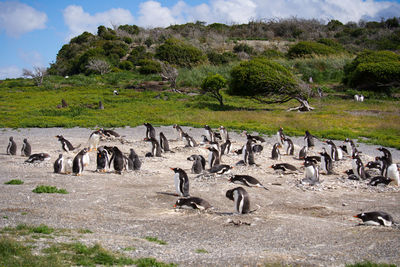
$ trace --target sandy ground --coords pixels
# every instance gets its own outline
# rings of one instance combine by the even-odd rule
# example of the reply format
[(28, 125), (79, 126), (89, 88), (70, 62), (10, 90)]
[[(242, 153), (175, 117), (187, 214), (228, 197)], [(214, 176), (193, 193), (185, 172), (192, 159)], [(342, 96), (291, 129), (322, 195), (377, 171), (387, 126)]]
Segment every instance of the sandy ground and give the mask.
[[(352, 216), (363, 211), (381, 210), (390, 213), (396, 221), (400, 221), (400, 188), (389, 186), (369, 187), (366, 181), (352, 181), (345, 178), (343, 171), (351, 168), (351, 160), (347, 158), (334, 164), (334, 171), (339, 175), (321, 175), (322, 184), (307, 187), (298, 183), (304, 176), (300, 161), (285, 155), (278, 161), (270, 160), (271, 149), (276, 137), (267, 138), (263, 152), (255, 157), (258, 166), (235, 167), (232, 173), (252, 175), (261, 181), (270, 191), (259, 188), (246, 188), (251, 200), (251, 209), (260, 209), (248, 215), (235, 215), (233, 203), (225, 197), (225, 191), (239, 185), (229, 184), (226, 177), (200, 178), (190, 172), (192, 162), (185, 159), (192, 154), (207, 156), (207, 151), (201, 148), (185, 148), (183, 142), (178, 140), (174, 129), (170, 126), (156, 128), (157, 136), (161, 130), (170, 141), (170, 147), (176, 153), (164, 153), (161, 158), (144, 158), (145, 153), (150, 151), (150, 144), (142, 141), (145, 136), (145, 126), (114, 129), (130, 142), (123, 144), (119, 141), (102, 141), (100, 145), (117, 145), (125, 154), (133, 147), (143, 162), (141, 170), (120, 175), (112, 173), (96, 173), (96, 152), (90, 152), (91, 163), (80, 176), (53, 174), (53, 163), (61, 151), (61, 145), (54, 136), (60, 133), (75, 145), (85, 146), (92, 130), (79, 128), (21, 129), (3, 129), (0, 133), (0, 227), (13, 226), (23, 223), (36, 225), (43, 224), (58, 228), (79, 229), (89, 229), (94, 233), (83, 236), (83, 241), (89, 244), (98, 243), (112, 250), (121, 252), (131, 257), (154, 257), (161, 261), (178, 263), (182, 266), (252, 266), (268, 263), (303, 265), (339, 266), (364, 260), (400, 264), (400, 228), (393, 227), (359, 226), (360, 221)], [(164, 193), (175, 193), (173, 174), (169, 167), (180, 167), (188, 173), (190, 181), (190, 195), (206, 199), (215, 208), (210, 212), (172, 208), (178, 197)], [(26, 158), (19, 156), (23, 138), (28, 138), (32, 146), (33, 153), (46, 152), (52, 157), (48, 163), (32, 164), (23, 163)], [(50, 185), (66, 189), (70, 194), (36, 194), (31, 191), (38, 185)], [(300, 172), (283, 174), (268, 167), (276, 162), (288, 162), (300, 168)], [(373, 146), (359, 144), (364, 164), (380, 154)], [(5, 154), (9, 136), (13, 136), (18, 145), (18, 156), (10, 156)], [(232, 132), (233, 149), (239, 148), (246, 142), (244, 137)], [(223, 163), (233, 165), (242, 158), (233, 153), (222, 157)], [(204, 129), (182, 128), (199, 141)], [(166, 241), (166, 246), (145, 240), (146, 235)], [(296, 156), (303, 142), (301, 138), (293, 138)], [(24, 181), (24, 185), (4, 185), (10, 179), (20, 179)], [(391, 149), (395, 163), (400, 161), (400, 154), (398, 150)], [(322, 143), (317, 141), (313, 153), (321, 151)], [(230, 221), (250, 223), (236, 226)], [(122, 251), (127, 247), (135, 247), (134, 251)], [(200, 248), (208, 253), (197, 253)], [(63, 155), (74, 157), (73, 153)]]

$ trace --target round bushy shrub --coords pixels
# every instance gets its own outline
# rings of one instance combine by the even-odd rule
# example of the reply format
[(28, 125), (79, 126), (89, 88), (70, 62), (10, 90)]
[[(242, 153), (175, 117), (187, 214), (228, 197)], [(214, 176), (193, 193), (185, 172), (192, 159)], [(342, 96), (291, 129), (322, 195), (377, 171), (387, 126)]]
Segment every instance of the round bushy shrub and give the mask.
[(143, 59), (139, 61), (140, 69), (139, 67), (139, 72), (142, 74), (153, 74), (161, 72), (161, 64), (158, 62), (153, 60), (147, 59)]
[(123, 70), (132, 70), (134, 67), (133, 63), (127, 60), (123, 61), (119, 63), (119, 68)]
[(212, 51), (208, 53), (207, 52), (207, 57), (210, 63), (214, 65), (219, 65), (226, 64), (236, 59), (237, 59), (237, 55), (236, 55), (233, 53), (229, 52), (225, 52), (221, 54), (220, 54), (216, 52)]
[(292, 95), (296, 93), (298, 89), (296, 78), (294, 76), (290, 71), (278, 63), (262, 58), (256, 58), (246, 62), (242, 62), (231, 70), (231, 80), (229, 86), (229, 94), (245, 96), (265, 96), (275, 94), (281, 94)]
[(314, 55), (328, 55), (335, 54), (338, 52), (333, 48), (324, 44), (315, 42), (307, 41), (302, 41), (290, 47), (288, 51), (288, 55), (290, 58), (303, 57), (311, 57)]
[(350, 86), (360, 88), (367, 89), (379, 92), (385, 91), (389, 87), (385, 86), (394, 83), (400, 83), (400, 55), (390, 51), (364, 51), (355, 58), (351, 63), (347, 64), (344, 68), (345, 77), (343, 82)]
[(205, 56), (203, 55), (202, 51), (192, 45), (186, 44), (182, 41), (175, 39), (168, 39), (161, 45), (157, 47), (156, 52), (156, 58), (161, 59), (159, 60), (165, 61), (172, 65), (177, 65), (183, 67), (190, 67), (199, 63), (205, 60)]
[(240, 43), (240, 44), (235, 45), (233, 49), (233, 50), (235, 53), (244, 52), (248, 54), (253, 54), (254, 52), (254, 51), (253, 47), (250, 46), (244, 43)]

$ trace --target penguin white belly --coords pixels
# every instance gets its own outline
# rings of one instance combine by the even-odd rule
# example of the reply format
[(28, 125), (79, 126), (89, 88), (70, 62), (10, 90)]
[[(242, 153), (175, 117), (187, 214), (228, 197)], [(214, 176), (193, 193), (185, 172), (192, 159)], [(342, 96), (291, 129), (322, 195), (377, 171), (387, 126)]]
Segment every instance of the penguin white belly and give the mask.
[(343, 158), (343, 153), (342, 149), (338, 147), (337, 149), (338, 155), (338, 160), (342, 160)]
[(373, 220), (370, 220), (362, 222), (366, 225), (380, 226), (380, 223)]
[(83, 164), (85, 167), (89, 165), (90, 163), (90, 157), (88, 153), (87, 153), (83, 155)]
[(347, 153), (351, 156), (352, 156), (353, 150), (353, 149), (350, 143), (348, 141), (346, 144)]
[(239, 192), (237, 191), (239, 190), (235, 190), (233, 193), (234, 200), (235, 204), (236, 210), (237, 213), (241, 214), (243, 210), (244, 200), (244, 198), (240, 196)]
[(100, 136), (96, 134), (93, 134), (89, 139), (89, 147), (90, 151), (92, 149), (97, 149), (98, 143), (99, 145), (100, 137)]
[(277, 139), (277, 141), (281, 146), (282, 144), (282, 142), (281, 137), (279, 132), (278, 131), (276, 135)]
[(321, 156), (321, 170), (327, 172), (327, 168), (325, 158), (324, 156)]
[(314, 179), (315, 175), (315, 169), (311, 166), (310, 166), (306, 168), (305, 171), (305, 178), (310, 179)]
[(391, 180), (394, 185), (399, 186), (400, 183), (399, 172), (396, 164), (391, 164), (387, 169), (387, 177)]
[(354, 175), (356, 175), (359, 179), (360, 177), (358, 171), (358, 167), (356, 161), (356, 159), (353, 159), (352, 162), (352, 168)]
[(183, 192), (180, 191), (180, 184), (179, 173), (175, 173), (174, 178), (175, 188), (178, 195), (183, 195)]
[(63, 165), (64, 173), (71, 173), (72, 171), (73, 162), (71, 158), (68, 158), (62, 162), (65, 164)]

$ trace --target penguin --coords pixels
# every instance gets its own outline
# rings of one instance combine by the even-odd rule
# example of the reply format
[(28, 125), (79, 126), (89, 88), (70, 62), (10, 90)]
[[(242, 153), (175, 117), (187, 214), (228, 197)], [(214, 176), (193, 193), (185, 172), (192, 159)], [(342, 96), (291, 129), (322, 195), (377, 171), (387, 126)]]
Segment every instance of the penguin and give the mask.
[(319, 156), (308, 156), (303, 160), (308, 161), (306, 160), (311, 161), (312, 161), (316, 163), (319, 162), (321, 162), (321, 157)]
[(165, 152), (172, 152), (169, 147), (169, 144), (167, 139), (163, 133), (164, 132), (160, 132), (160, 145), (161, 149)]
[(254, 142), (258, 142), (263, 143), (265, 142), (265, 139), (259, 136), (254, 136), (247, 133), (247, 131), (243, 131), (244, 136), (245, 135), (248, 140), (250, 139), (254, 141)]
[(308, 147), (306, 146), (302, 146), (304, 147), (300, 150), (299, 155), (299, 159), (305, 159), (307, 155), (308, 149)]
[(279, 160), (280, 158), (280, 154), (279, 147), (280, 147), (279, 143), (275, 143), (273, 146), (272, 152), (271, 154), (271, 158), (274, 160)]
[(174, 171), (174, 180), (176, 191), (178, 195), (184, 197), (188, 197), (189, 195), (189, 180), (187, 175), (185, 171), (180, 168), (169, 168)]
[(217, 141), (215, 139), (215, 135), (213, 131), (209, 125), (205, 125), (204, 127), (205, 131), (205, 135), (209, 141), (213, 142)]
[(277, 140), (277, 141), (282, 147), (285, 137), (286, 139), (284, 132), (283, 134), (283, 129), (281, 126), (276, 134)]
[(229, 165), (223, 164), (216, 164), (208, 170), (210, 173), (222, 175), (222, 174), (226, 174), (230, 173), (230, 171), (233, 167)]
[(119, 138), (120, 136), (116, 131), (108, 129), (109, 130), (105, 129), (101, 128), (103, 129), (100, 129), (105, 136), (109, 138), (116, 139), (114, 138)]
[(129, 158), (132, 160), (133, 164), (133, 170), (140, 170), (142, 162), (141, 164), (141, 162), (138, 156), (134, 150), (134, 148), (133, 150), (131, 147), (130, 152)]
[(97, 150), (98, 145), (101, 137), (104, 137), (104, 135), (101, 130), (97, 130), (97, 131), (92, 132), (89, 138), (89, 150), (87, 151)]
[(113, 95), (119, 95), (119, 92), (117, 90), (113, 90)]
[(161, 148), (159, 142), (154, 138), (145, 138), (144, 141), (151, 142), (152, 146), (151, 151), (152, 156), (155, 157), (161, 157)]
[(302, 181), (302, 183), (309, 183), (310, 185), (314, 185), (317, 183), (319, 183), (319, 170), (315, 163), (312, 161), (307, 160), (304, 162), (305, 170), (305, 177)]
[(400, 184), (400, 179), (399, 172), (398, 168), (396, 164), (392, 162), (392, 157), (391, 153), (388, 149), (382, 147), (378, 148), (378, 150), (384, 153), (383, 159), (381, 156), (381, 160), (385, 169), (384, 173), (387, 178), (391, 180), (393, 185), (399, 186)]
[(311, 134), (310, 133), (307, 129), (305, 132), (304, 141), (305, 139), (305, 145), (309, 148), (315, 147), (314, 146), (314, 138), (317, 138)]
[(384, 157), (389, 159), (389, 158), (391, 159), (392, 157), (391, 152), (387, 149), (383, 147), (379, 147), (378, 149), (377, 147), (377, 150), (382, 152), (384, 155), (383, 155)]
[(285, 170), (297, 171), (297, 168), (294, 166), (288, 163), (278, 163), (280, 164), (275, 164), (270, 167), (274, 169), (275, 170), (280, 170), (287, 171)]
[(53, 166), (54, 168), (54, 173), (61, 173), (63, 172), (64, 162), (63, 154), (59, 154), (59, 156), (56, 161), (55, 161)]
[(33, 163), (37, 162), (46, 161), (50, 160), (51, 157), (50, 156), (48, 153), (37, 153), (35, 154), (31, 154), (31, 155), (26, 161), (25, 159), (25, 163)]
[(85, 167), (89, 166), (90, 162), (90, 157), (89, 153), (85, 153), (83, 156), (83, 161), (84, 167)]
[(243, 161), (245, 165), (253, 165), (255, 164), (254, 153), (252, 149), (252, 143), (255, 141), (252, 139), (248, 139), (246, 143), (243, 147), (242, 149), (243, 157)]
[(146, 138), (151, 139), (149, 138), (153, 138), (156, 139), (156, 135), (154, 127), (149, 123), (144, 123), (144, 125), (146, 128)]
[(26, 138), (24, 139), (23, 140), (23, 145), (21, 151), (21, 156), (25, 156), (29, 157), (31, 154), (31, 146), (29, 142), (28, 142)]
[(197, 147), (198, 145), (194, 139), (192, 139), (194, 138), (188, 135), (189, 134), (184, 133), (183, 136), (185, 139), (187, 143), (185, 146), (186, 147)]
[(183, 135), (184, 133), (182, 129), (179, 125), (175, 124), (174, 123), (173, 127), (177, 132), (178, 138), (179, 140), (183, 140)]
[(202, 173), (205, 168), (205, 158), (200, 155), (193, 155), (189, 157), (186, 159), (194, 162), (193, 163), (191, 170), (191, 173), (199, 174)]
[(228, 132), (225, 127), (221, 125), (219, 128), (220, 135), (222, 139), (222, 140), (225, 144), (228, 140), (230, 140)]
[(376, 186), (380, 184), (384, 184), (387, 185), (391, 183), (392, 182), (389, 178), (382, 176), (375, 176), (377, 177), (373, 177), (368, 184), (372, 186)]
[(377, 161), (377, 160), (375, 161), (370, 161), (364, 166), (370, 169), (378, 169), (380, 172), (382, 168), (381, 161)]
[(328, 140), (324, 142), (328, 144), (329, 153), (328, 153), (330, 156), (332, 160), (333, 161), (337, 161), (339, 160), (338, 149), (335, 144), (330, 140)]
[(359, 179), (365, 180), (367, 178), (366, 175), (363, 164), (358, 154), (359, 153), (355, 153), (352, 158), (353, 158), (352, 163), (352, 167), (354, 175)]
[(208, 144), (209, 146), (214, 148), (218, 153), (219, 160), (221, 161), (222, 155), (221, 149), (219, 143), (215, 141), (216, 142), (213, 142), (209, 141)]
[(12, 135), (10, 138), (9, 136), (9, 142), (7, 148), (7, 155), (16, 155), (17, 147), (17, 146), (14, 140), (13, 139)]
[(340, 148), (342, 151), (343, 153), (343, 151), (347, 153), (345, 154), (349, 154), (347, 149), (346, 145), (339, 145), (338, 148)]
[(228, 138), (221, 146), (221, 155), (226, 155), (230, 153), (231, 149), (231, 142)]
[(247, 175), (232, 175), (234, 176), (230, 177), (228, 181), (235, 184), (239, 184), (244, 185), (250, 187), (260, 187), (265, 189), (266, 190), (270, 190), (264, 186), (255, 178), (251, 176)]
[(282, 139), (284, 143), (284, 147), (287, 155), (294, 155), (294, 146), (292, 140), (288, 138), (285, 137)]
[(216, 165), (220, 164), (220, 160), (218, 151), (213, 147), (211, 147), (213, 146), (205, 148), (209, 150), (208, 161), (210, 169), (211, 168), (215, 165)]
[(96, 171), (101, 172), (105, 172), (107, 167), (109, 164), (109, 160), (108, 151), (103, 147), (101, 145), (98, 149), (97, 153), (96, 162), (97, 168), (96, 166)]
[(370, 225), (379, 226), (381, 226), (379, 225), (391, 227), (393, 223), (394, 224), (392, 216), (385, 212), (379, 211), (375, 211), (371, 212), (366, 212), (358, 214), (354, 216), (353, 217), (361, 219), (365, 225)]
[(186, 198), (181, 198), (177, 200), (174, 206), (174, 208), (180, 208), (184, 206), (187, 207), (195, 209), (203, 210), (207, 210), (212, 208), (212, 206), (205, 200), (201, 198), (197, 197), (190, 197)]
[(355, 145), (353, 141), (354, 140), (352, 140), (348, 138), (347, 137), (344, 141), (344, 143), (346, 147), (346, 151), (349, 156), (350, 154), (350, 157), (352, 157), (356, 149)]
[(321, 158), (321, 170), (325, 172), (327, 175), (332, 174), (332, 170), (333, 166), (332, 164), (332, 160), (330, 156), (326, 151), (324, 147), (323, 150), (323, 152), (320, 152)]
[(73, 151), (73, 150), (77, 149), (82, 145), (80, 145), (76, 147), (75, 147), (66, 139), (61, 135), (54, 136), (59, 139), (57, 140), (60, 141), (62, 148), (65, 152)]
[(73, 163), (73, 159), (70, 157), (65, 157), (63, 163), (64, 163), (63, 168), (65, 174), (69, 174), (72, 173)]
[(263, 146), (259, 144), (253, 144), (252, 147), (252, 151), (255, 153), (261, 153), (263, 150)]
[(227, 191), (226, 193), (226, 197), (231, 200), (234, 201), (235, 211), (238, 214), (245, 214), (250, 212), (250, 201), (249, 196), (247, 192), (244, 188), (240, 187), (235, 188)]
[(380, 157), (376, 157), (375, 160), (381, 167), (380, 168), (381, 175), (386, 177), (387, 175), (387, 169), (389, 165), (388, 163), (388, 159), (386, 157), (382, 156)]
[(109, 162), (109, 169), (111, 165), (111, 163), (113, 163), (114, 171), (119, 174), (122, 174), (122, 171), (127, 168), (124, 160), (124, 156), (118, 147), (114, 146), (112, 149), (112, 156)]
[(134, 169), (134, 162), (128, 157), (124, 155), (123, 154), (124, 164), (124, 168), (129, 171), (135, 170)]
[(83, 156), (88, 152), (87, 148), (83, 148), (75, 157), (73, 160), (73, 165), (72, 170), (75, 175), (80, 176), (82, 173), (84, 169)]

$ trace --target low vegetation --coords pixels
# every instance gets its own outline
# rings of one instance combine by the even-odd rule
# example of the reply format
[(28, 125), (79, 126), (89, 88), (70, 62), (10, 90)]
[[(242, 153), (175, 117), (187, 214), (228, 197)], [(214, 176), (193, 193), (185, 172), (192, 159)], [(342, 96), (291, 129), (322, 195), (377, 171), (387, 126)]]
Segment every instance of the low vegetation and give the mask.
[(40, 185), (41, 186), (37, 186), (32, 192), (40, 194), (43, 193), (56, 193), (63, 194), (67, 194), (69, 193), (65, 190), (67, 189), (58, 189), (58, 188), (54, 186)]
[(168, 243), (164, 241), (159, 239), (156, 237), (147, 236), (145, 237), (144, 238), (144, 239), (150, 242), (153, 242), (161, 245), (165, 245)]
[(22, 180), (16, 179), (12, 179), (14, 180), (11, 180), (7, 182), (3, 183), (5, 184), (12, 185), (20, 185), (24, 183)]

